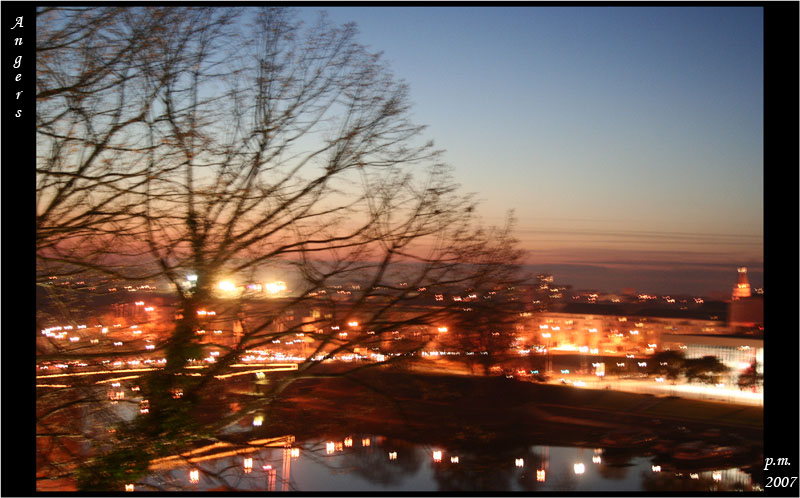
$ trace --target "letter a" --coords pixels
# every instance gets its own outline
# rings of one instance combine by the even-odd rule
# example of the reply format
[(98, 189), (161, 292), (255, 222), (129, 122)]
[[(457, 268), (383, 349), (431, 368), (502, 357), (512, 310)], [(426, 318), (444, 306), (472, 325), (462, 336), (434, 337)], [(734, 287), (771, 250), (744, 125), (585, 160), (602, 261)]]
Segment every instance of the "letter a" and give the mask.
[(23, 17), (21, 16), (16, 18), (16, 22), (14, 26), (10, 29), (15, 29), (17, 26), (22, 27), (23, 27), (22, 23)]

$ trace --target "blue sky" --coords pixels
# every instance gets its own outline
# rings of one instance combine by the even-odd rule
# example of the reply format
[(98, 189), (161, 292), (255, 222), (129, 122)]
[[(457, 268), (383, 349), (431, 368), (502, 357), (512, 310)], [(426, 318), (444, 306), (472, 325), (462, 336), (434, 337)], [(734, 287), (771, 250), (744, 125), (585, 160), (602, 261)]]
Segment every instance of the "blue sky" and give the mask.
[[(500, 223), (508, 209), (515, 210), (521, 240), (531, 263), (690, 265), (730, 263), (761, 267), (763, 239), (763, 12), (758, 7), (514, 7), (330, 7), (325, 9), (335, 23), (357, 22), (360, 42), (382, 53), (396, 75), (410, 85), (415, 121), (429, 126), (426, 135), (447, 151), (445, 157), (465, 191), (477, 192), (486, 222)], [(311, 8), (301, 11), (304, 17), (320, 9)]]

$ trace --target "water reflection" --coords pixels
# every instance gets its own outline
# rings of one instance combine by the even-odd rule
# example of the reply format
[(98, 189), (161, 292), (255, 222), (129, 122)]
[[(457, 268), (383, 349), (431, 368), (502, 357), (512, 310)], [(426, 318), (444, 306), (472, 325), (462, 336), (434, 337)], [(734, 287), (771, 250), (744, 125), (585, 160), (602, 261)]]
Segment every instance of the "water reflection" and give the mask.
[[(312, 491), (438, 491), (451, 492), (524, 491), (649, 491), (674, 492), (753, 490), (751, 475), (737, 468), (681, 471), (654, 460), (653, 456), (642, 454), (629, 449), (586, 448), (515, 444), (471, 445), (465, 443), (428, 445), (375, 435), (351, 434), (297, 442), (291, 437), (256, 440), (238, 451), (218, 444), (199, 449), (189, 463), (183, 459), (166, 460), (146, 481), (135, 483), (135, 490)], [(258, 447), (252, 443), (274, 444), (275, 447)]]

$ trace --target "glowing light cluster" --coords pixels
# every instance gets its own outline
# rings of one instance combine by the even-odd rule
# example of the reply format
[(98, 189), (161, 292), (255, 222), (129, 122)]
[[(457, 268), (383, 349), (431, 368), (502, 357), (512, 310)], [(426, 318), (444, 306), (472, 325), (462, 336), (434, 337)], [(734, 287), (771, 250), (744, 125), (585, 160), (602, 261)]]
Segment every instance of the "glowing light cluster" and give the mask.
[(265, 291), (270, 294), (277, 294), (287, 290), (287, 286), (286, 286), (285, 282), (279, 281), (269, 282), (264, 285)]
[(224, 280), (218, 283), (219, 287), (222, 291), (230, 292), (234, 291), (238, 288), (234, 282), (228, 280)]

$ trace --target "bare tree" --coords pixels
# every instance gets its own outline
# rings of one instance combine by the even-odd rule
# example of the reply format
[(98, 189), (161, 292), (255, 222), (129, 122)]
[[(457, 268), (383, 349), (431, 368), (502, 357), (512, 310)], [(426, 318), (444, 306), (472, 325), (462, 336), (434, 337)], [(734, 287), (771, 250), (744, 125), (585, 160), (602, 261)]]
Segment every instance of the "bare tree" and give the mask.
[[(408, 87), (396, 80), (379, 56), (356, 42), (355, 25), (333, 26), (323, 14), (307, 28), (289, 10), (273, 8), (239, 9), (149, 7), (145, 8), (41, 9), (37, 26), (39, 154), (37, 164), (37, 249), (40, 277), (92, 272), (124, 283), (159, 277), (169, 283), (175, 297), (175, 319), (164, 324), (155, 352), (164, 354), (165, 364), (140, 384), (149, 409), (118, 433), (117, 448), (92, 460), (80, 474), (85, 489), (119, 488), (120, 482), (141, 475), (149, 461), (177, 448), (144, 443), (169, 440), (179, 445), (216, 437), (231, 420), (267, 407), (291, 381), (319, 370), (326, 360), (361, 350), (376, 353), (391, 363), (423, 347), (431, 337), (432, 327), (463, 311), (461, 306), (443, 305), (430, 298), (436, 289), (489, 289), (513, 279), (518, 255), (509, 224), (499, 229), (481, 227), (472, 197), (460, 194), (438, 150), (422, 137), (423, 127), (411, 123)], [(197, 416), (197, 407), (220, 389), (219, 379), (248, 352), (300, 336), (307, 342), (296, 371), (236, 413), (209, 421)], [(294, 284), (287, 298), (270, 300), (249, 296), (269, 271), (278, 271)], [(225, 341), (202, 334), (215, 320), (207, 316), (211, 308), (228, 327)], [(127, 473), (102, 470), (121, 461), (137, 447)], [(63, 349), (47, 355), (49, 359), (93, 353)], [(193, 368), (212, 351), (218, 353), (199, 376)], [(323, 375), (342, 375), (325, 368)]]

